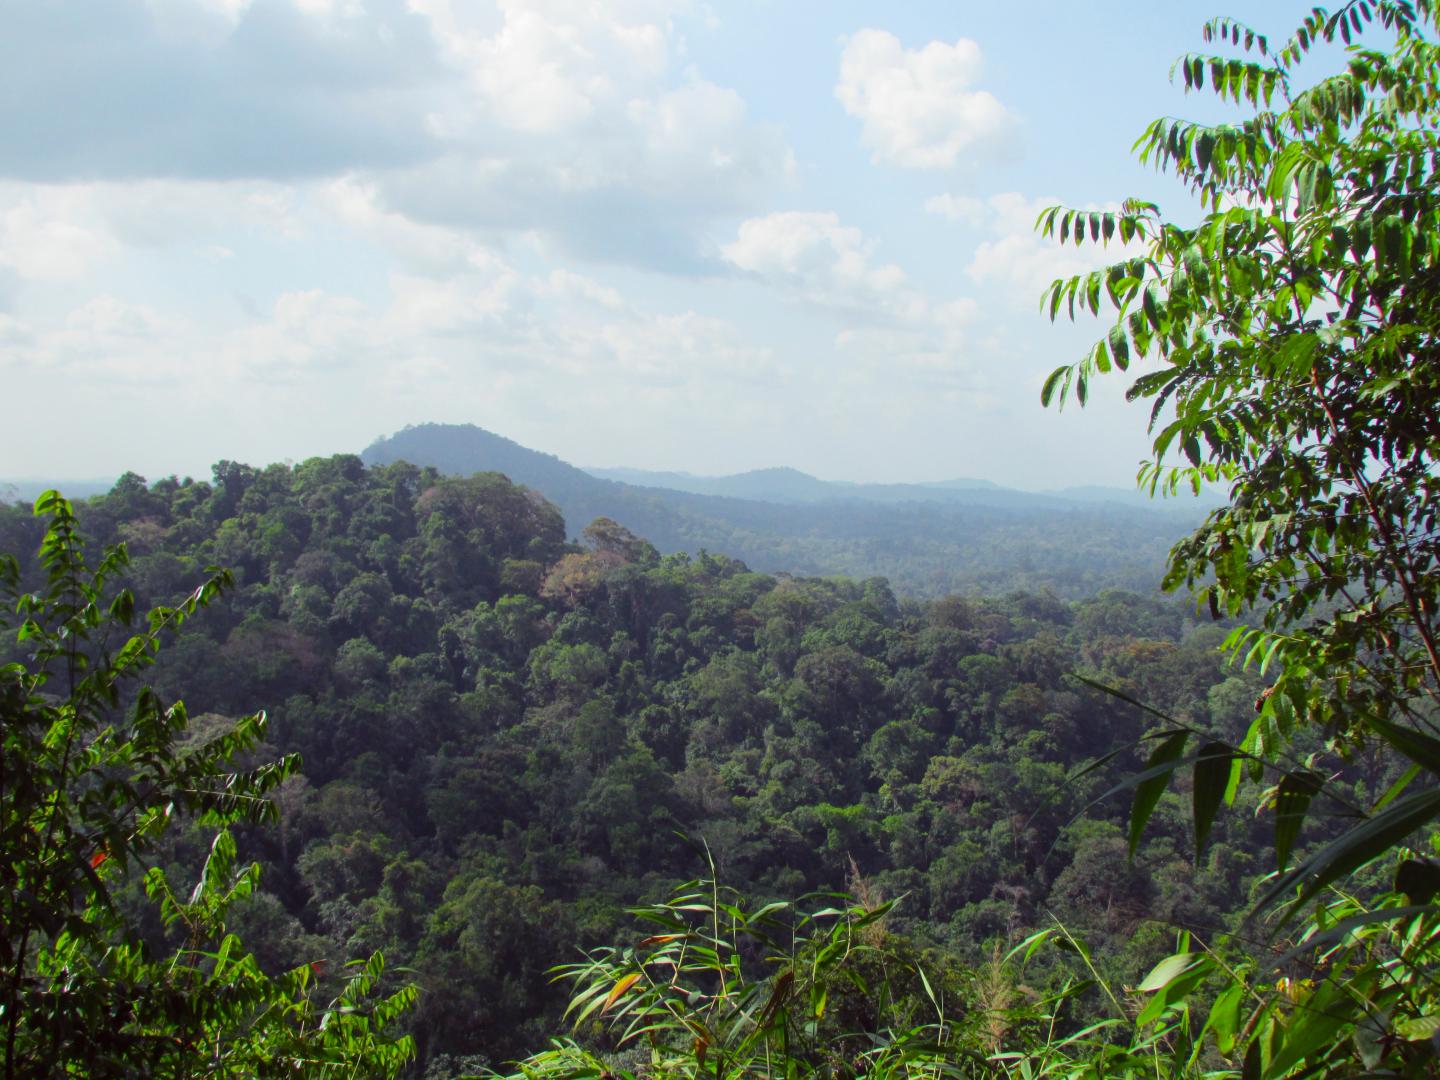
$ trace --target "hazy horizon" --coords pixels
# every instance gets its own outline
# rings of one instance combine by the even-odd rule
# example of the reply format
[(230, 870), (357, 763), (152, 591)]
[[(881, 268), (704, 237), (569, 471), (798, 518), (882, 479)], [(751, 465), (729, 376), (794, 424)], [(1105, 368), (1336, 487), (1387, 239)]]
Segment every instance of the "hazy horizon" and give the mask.
[[(565, 463), (593, 475), (615, 472), (652, 476), (670, 475), (701, 481), (719, 480), (772, 471), (791, 471), (828, 484), (866, 486), (937, 486), (954, 483), (994, 484), (1001, 487), (1034, 494), (1090, 487), (1116, 491), (1137, 491), (1132, 477), (1131, 483), (1059, 484), (1043, 487), (1006, 484), (981, 475), (948, 475), (924, 477), (890, 477), (873, 480), (856, 480), (848, 477), (819, 475), (782, 463), (705, 473), (688, 470), (658, 468), (645, 465), (609, 465), (571, 461), (543, 447), (520, 445), (527, 450), (559, 458)], [(87, 488), (113, 484), (125, 471), (138, 472), (123, 467), (112, 473), (95, 473), (87, 475), (0, 475), (0, 496), (7, 485), (28, 487), (52, 485), (64, 491), (65, 485), (82, 485)], [(149, 483), (170, 476), (203, 480), (210, 478), (210, 468), (189, 472), (172, 470), (153, 474), (142, 474)], [(298, 459), (282, 459), (275, 461), (233, 459), (258, 468), (277, 463), (294, 465)], [(336, 448), (333, 453), (360, 453), (366, 447)], [(391, 437), (387, 434), (371, 442), (379, 442)], [(502, 432), (491, 432), (506, 439)]]

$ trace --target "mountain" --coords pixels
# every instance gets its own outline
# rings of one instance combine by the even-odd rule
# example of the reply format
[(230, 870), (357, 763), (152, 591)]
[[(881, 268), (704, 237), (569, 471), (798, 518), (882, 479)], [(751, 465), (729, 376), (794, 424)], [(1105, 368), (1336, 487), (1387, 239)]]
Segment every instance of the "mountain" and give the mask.
[[(611, 517), (666, 552), (707, 550), (735, 557), (764, 572), (889, 578), (899, 593), (917, 596), (1048, 588), (1064, 596), (1084, 596), (1108, 587), (1151, 590), (1159, 580), (1167, 551), (1200, 517), (1200, 511), (1160, 510), (1012, 490), (971, 480), (934, 485), (832, 483), (789, 469), (770, 469), (717, 479), (633, 470), (602, 470), (599, 476), (475, 426), (425, 424), (377, 440), (360, 455), (369, 465), (404, 461), (460, 475), (493, 470), (540, 493), (560, 507), (572, 537), (597, 516)], [(695, 489), (662, 486), (661, 479)]]
[(825, 481), (790, 467), (776, 467), (720, 476), (700, 476), (686, 472), (656, 471), (633, 468), (585, 468), (594, 477), (640, 486), (705, 495), (785, 503), (808, 503), (851, 501), (887, 503), (934, 502), (1058, 509), (1064, 504), (1110, 503), (1192, 515), (1197, 508), (1207, 509), (1217, 501), (1213, 495), (1199, 499), (1153, 500), (1145, 493), (1133, 488), (1082, 486), (1037, 492), (1008, 488), (983, 479), (964, 478), (922, 483), (865, 483)]
[(987, 481), (962, 479), (928, 484), (884, 483), (858, 483), (822, 480), (793, 468), (775, 467), (716, 477), (629, 468), (588, 468), (590, 475), (634, 485), (706, 495), (785, 503), (811, 503), (841, 501), (894, 502), (968, 502), (988, 505), (1053, 504), (1055, 498), (1000, 487)]
[(469, 474), (481, 471), (502, 472), (512, 480), (540, 491), (553, 501), (561, 503), (582, 497), (613, 495), (615, 486), (600, 480), (552, 455), (529, 449), (509, 439), (472, 425), (425, 424), (406, 428), (392, 436), (378, 438), (360, 455), (367, 465), (392, 463), (402, 459), (416, 465), (431, 466), (447, 474)]
[(956, 478), (951, 480), (931, 482), (919, 485), (923, 487), (957, 490), (962, 489), (993, 488), (998, 486), (992, 481), (973, 478)]
[(792, 468), (779, 467), (756, 470), (727, 476), (705, 477), (682, 472), (670, 472), (625, 468), (586, 468), (586, 472), (599, 478), (617, 481), (632, 485), (680, 491), (696, 494), (774, 502), (814, 502), (836, 497), (834, 490), (837, 486)]

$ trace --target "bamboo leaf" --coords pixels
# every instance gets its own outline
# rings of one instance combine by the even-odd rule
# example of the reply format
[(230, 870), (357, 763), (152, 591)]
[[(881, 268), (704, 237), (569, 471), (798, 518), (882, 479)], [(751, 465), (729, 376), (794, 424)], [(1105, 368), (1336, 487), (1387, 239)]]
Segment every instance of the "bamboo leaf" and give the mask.
[(1367, 723), (1388, 743), (1412, 762), (1433, 774), (1440, 776), (1440, 740), (1414, 729), (1402, 727), (1380, 717), (1370, 717)]
[(1322, 889), (1386, 853), (1418, 829), (1440, 816), (1440, 790), (1430, 790), (1398, 799), (1383, 811), (1349, 830), (1314, 853), (1300, 865), (1275, 880), (1256, 902), (1256, 911), (1264, 910), (1286, 895), (1298, 889), (1298, 894), (1281, 921), (1281, 925)]
[(1210, 741), (1199, 750), (1193, 773), (1192, 807), (1194, 821), (1195, 859), (1198, 866), (1215, 817), (1240, 769), (1241, 759), (1233, 747), (1221, 741)]
[(606, 996), (600, 1010), (602, 1014), (608, 1012), (623, 995), (634, 986), (642, 978), (642, 973), (634, 972), (620, 978)]
[(1170, 734), (1162, 740), (1152, 753), (1147, 763), (1146, 778), (1136, 788), (1130, 816), (1128, 850), (1132, 860), (1137, 849), (1145, 827), (1161, 796), (1168, 785), (1190, 735), (1189, 731), (1181, 730)]
[(1186, 952), (1172, 955), (1157, 963), (1136, 989), (1142, 993), (1152, 993), (1161, 989), (1169, 984), (1182, 973), (1193, 968), (1200, 959), (1200, 955)]
[(1280, 783), (1275, 801), (1276, 822), (1274, 831), (1276, 856), (1278, 868), (1283, 871), (1287, 865), (1313, 796), (1319, 792), (1323, 778), (1310, 771), (1288, 772)]

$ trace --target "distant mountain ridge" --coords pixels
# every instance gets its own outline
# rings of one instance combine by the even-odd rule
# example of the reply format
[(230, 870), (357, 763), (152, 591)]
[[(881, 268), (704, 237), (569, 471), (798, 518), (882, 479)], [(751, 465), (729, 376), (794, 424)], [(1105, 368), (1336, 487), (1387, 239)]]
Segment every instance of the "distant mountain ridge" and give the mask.
[[(1169, 547), (1199, 521), (1200, 508), (1185, 513), (1017, 491), (979, 482), (974, 486), (833, 484), (792, 469), (767, 469), (728, 478), (686, 478), (684, 474), (610, 470), (602, 477), (475, 426), (428, 424), (411, 427), (372, 443), (360, 456), (369, 466), (405, 461), (459, 476), (493, 470), (540, 493), (560, 507), (572, 537), (597, 516), (611, 517), (666, 552), (705, 550), (738, 558), (756, 570), (811, 575), (884, 576), (901, 592), (919, 596), (1048, 588), (1061, 595), (1082, 596), (1110, 586), (1149, 591), (1157, 586)], [(716, 481), (709, 491), (689, 491), (660, 485), (678, 480)], [(633, 476), (643, 484), (610, 477)]]
[(682, 472), (656, 471), (633, 468), (587, 468), (583, 470), (595, 477), (640, 486), (688, 492), (694, 494), (784, 502), (804, 502), (819, 501), (833, 497), (830, 484), (793, 468), (781, 467), (762, 469), (727, 476), (709, 477)]
[(1156, 510), (1190, 512), (1198, 505), (1208, 508), (1214, 500), (1153, 501), (1143, 492), (1134, 489), (1088, 486), (1033, 492), (1010, 488), (983, 479), (965, 478), (919, 483), (866, 483), (822, 480), (792, 467), (774, 467), (721, 476), (701, 476), (689, 473), (618, 467), (604, 468), (586, 467), (584, 471), (598, 478), (634, 485), (706, 495), (789, 503), (838, 501), (903, 502), (964, 502), (988, 505), (1020, 505), (1056, 507), (1056, 503), (1111, 503), (1130, 506), (1148, 506)]
[(956, 497), (973, 498), (976, 492), (1003, 493), (1002, 498), (1026, 493), (1013, 492), (987, 481), (965, 479), (928, 484), (855, 483), (823, 480), (791, 467), (773, 467), (722, 476), (702, 476), (681, 472), (654, 471), (634, 468), (585, 468), (591, 475), (634, 485), (684, 491), (689, 493), (782, 502), (869, 501), (881, 502), (942, 501)]

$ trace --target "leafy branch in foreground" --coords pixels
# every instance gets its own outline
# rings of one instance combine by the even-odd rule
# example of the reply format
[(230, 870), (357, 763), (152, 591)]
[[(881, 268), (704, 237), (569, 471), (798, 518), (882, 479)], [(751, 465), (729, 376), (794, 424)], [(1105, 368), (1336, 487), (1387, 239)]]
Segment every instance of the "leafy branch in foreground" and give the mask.
[[(1267, 68), (1204, 56), (1182, 60), (1187, 88), (1201, 89), (1208, 70), (1213, 92), (1257, 110), (1243, 128), (1155, 124), (1140, 141), (1141, 156), (1187, 180), (1209, 211), (1193, 229), (1166, 222), (1154, 206), (1130, 203), (1120, 232), (1140, 238), (1146, 255), (1052, 285), (1046, 302), (1054, 315), (1063, 296), (1090, 311), (1114, 310), (1116, 324), (1079, 363), (1056, 370), (1042, 398), (1085, 397), (1089, 379), (1142, 358), (1154, 368), (1135, 379), (1128, 397), (1152, 400), (1153, 458), (1140, 473), (1151, 486), (1226, 481), (1231, 501), (1172, 552), (1168, 586), (1189, 585), (1214, 614), (1259, 613), (1260, 627), (1238, 629), (1225, 642), (1232, 657), (1276, 674), (1241, 747), (1254, 775), (1302, 720), (1324, 727), (1340, 751), (1379, 737), (1425, 772), (1434, 773), (1440, 664), (1435, 615), (1440, 599), (1440, 528), (1437, 524), (1435, 454), (1440, 441), (1440, 177), (1440, 47), (1428, 36), (1436, 27), (1433, 5), (1356, 1), (1332, 16), (1316, 9)], [(1302, 91), (1292, 84), (1296, 69), (1318, 40), (1354, 39), (1374, 20), (1396, 35), (1389, 54), (1352, 47), (1345, 70)], [(1434, 817), (1440, 803), (1424, 791), (1387, 803), (1363, 827), (1386, 842), (1362, 849), (1373, 858)], [(1081, 241), (1110, 236), (1105, 220), (1056, 208), (1041, 216), (1039, 228)], [(1207, 33), (1269, 56), (1266, 38), (1217, 20)], [(1291, 772), (1279, 793), (1301, 815), (1311, 778)], [(1221, 769), (1219, 750), (1196, 762), (1210, 772)], [(1282, 867), (1294, 834), (1276, 835)], [(1332, 864), (1354, 870), (1358, 849)], [(1302, 897), (1335, 879), (1321, 874)], [(1277, 94), (1285, 108), (1271, 113), (1267, 102)]]
[[(1312, 965), (1308, 974), (1260, 985), (1232, 967), (1210, 1008), (1220, 1053), (1242, 1055), (1247, 1076), (1279, 1076), (1343, 1068), (1408, 1072), (1434, 1067), (1436, 926), (1429, 854), (1411, 839), (1440, 817), (1440, 536), (1436, 461), (1440, 424), (1440, 11), (1431, 0), (1350, 0), (1333, 13), (1316, 7), (1277, 50), (1262, 33), (1228, 18), (1210, 22), (1204, 36), (1242, 54), (1183, 56), (1174, 69), (1188, 91), (1206, 91), (1247, 111), (1239, 123), (1195, 124), (1167, 117), (1153, 122), (1136, 144), (1140, 160), (1181, 178), (1199, 198), (1203, 216), (1193, 227), (1166, 220), (1154, 204), (1131, 199), (1119, 213), (1047, 209), (1036, 229), (1074, 244), (1128, 242), (1141, 250), (1107, 267), (1052, 283), (1041, 310), (1111, 316), (1114, 323), (1079, 362), (1056, 369), (1042, 389), (1043, 402), (1086, 401), (1093, 378), (1143, 364), (1126, 396), (1151, 403), (1152, 454), (1138, 477), (1152, 491), (1226, 484), (1230, 501), (1172, 551), (1165, 585), (1189, 588), (1213, 616), (1257, 617), (1225, 640), (1230, 657), (1274, 677), (1239, 745), (1212, 740), (1187, 757), (1191, 731), (1168, 723), (1135, 786), (1131, 848), (1176, 772), (1192, 776), (1197, 853), (1215, 815), (1243, 779), (1281, 773), (1271, 792), (1277, 872), (1257, 897), (1257, 912), (1286, 902), (1277, 930), (1310, 909), (1286, 962)], [(1326, 778), (1309, 764), (1281, 761), (1300, 724), (1318, 728), (1342, 757), (1369, 743), (1388, 756), (1388, 788), (1338, 836), (1305, 852), (1301, 827)], [(1210, 958), (1187, 954), (1154, 980), (1156, 993), (1178, 1000), (1199, 988)], [(1346, 46), (1342, 70), (1318, 79), (1299, 75), (1322, 42)], [(1386, 857), (1401, 865), (1397, 891), (1359, 887), (1356, 873)], [(1364, 37), (1379, 28), (1388, 49), (1366, 48)], [(1260, 1002), (1241, 1024), (1240, 995)]]
[[(0, 668), (0, 993), (4, 1075), (188, 1075), (201, 1072), (243, 1075), (395, 1075), (413, 1051), (407, 1038), (394, 1038), (384, 1029), (415, 1000), (413, 988), (376, 998), (384, 962), (378, 954), (345, 981), (329, 1004), (310, 964), (279, 976), (268, 976), (224, 925), (229, 906), (255, 889), (259, 867), (238, 868), (230, 824), (271, 821), (276, 810), (266, 796), (298, 767), (295, 755), (251, 769), (235, 769), (230, 762), (262, 739), (266, 717), (258, 713), (189, 748), (179, 745), (188, 717), (181, 702), (166, 704), (148, 687), (134, 685), (167, 638), (232, 583), (228, 573), (216, 572), (178, 606), (153, 608), (138, 629), (133, 595), (111, 585), (129, 563), (124, 547), (109, 548), (92, 571), (71, 504), (52, 491), (36, 502), (35, 513), (49, 520), (39, 555), (46, 582), (41, 591), (21, 592), (17, 559), (0, 555), (0, 587), (9, 603), (0, 612), (0, 629), (11, 631), (25, 658)], [(185, 944), (170, 956), (155, 956), (112, 896), (110, 888), (156, 853), (160, 831), (178, 814), (218, 830), (197, 887), (182, 901), (158, 867), (145, 871), (145, 886), (167, 925), (183, 929)]]
[[(1440, 687), (1440, 650), (1435, 623), (1440, 588), (1435, 451), (1440, 438), (1440, 371), (1435, 347), (1440, 325), (1440, 134), (1440, 63), (1433, 5), (1356, 1), (1332, 16), (1312, 15), (1268, 66), (1237, 69), (1227, 57), (1186, 57), (1179, 66), (1190, 89), (1201, 90), (1209, 70), (1212, 93), (1253, 106), (1255, 114), (1241, 126), (1156, 122), (1139, 141), (1141, 157), (1187, 181), (1209, 212), (1192, 228), (1166, 221), (1154, 205), (1132, 201), (1120, 215), (1048, 209), (1037, 226), (1066, 240), (1131, 238), (1145, 248), (1141, 256), (1051, 284), (1042, 307), (1114, 314), (1115, 324), (1078, 363), (1056, 369), (1044, 386), (1043, 401), (1085, 400), (1094, 377), (1145, 362), (1127, 396), (1152, 403), (1153, 456), (1139, 476), (1151, 488), (1228, 483), (1231, 501), (1172, 552), (1167, 585), (1189, 585), (1215, 613), (1261, 612), (1261, 626), (1231, 638), (1232, 654), (1275, 667), (1280, 676), (1256, 723), (1251, 743), (1275, 742), (1301, 717), (1331, 726), (1341, 737), (1363, 738), (1368, 716), (1393, 716), (1414, 727), (1429, 728)], [(1344, 71), (1302, 90), (1295, 82), (1298, 66), (1317, 42), (1358, 35), (1373, 19), (1397, 36), (1390, 54), (1353, 47)], [(1224, 20), (1209, 25), (1212, 38), (1241, 40), (1268, 57), (1265, 39)], [(1265, 104), (1271, 95), (1286, 103), (1274, 113)]]

